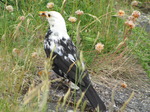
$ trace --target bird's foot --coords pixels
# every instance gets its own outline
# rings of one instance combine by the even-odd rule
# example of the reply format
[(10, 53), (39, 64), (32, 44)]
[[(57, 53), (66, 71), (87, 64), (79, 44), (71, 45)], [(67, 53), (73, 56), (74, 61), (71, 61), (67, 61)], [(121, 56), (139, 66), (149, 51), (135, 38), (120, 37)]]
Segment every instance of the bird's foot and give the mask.
[(70, 81), (69, 86), (71, 89), (78, 90), (80, 89), (77, 85)]

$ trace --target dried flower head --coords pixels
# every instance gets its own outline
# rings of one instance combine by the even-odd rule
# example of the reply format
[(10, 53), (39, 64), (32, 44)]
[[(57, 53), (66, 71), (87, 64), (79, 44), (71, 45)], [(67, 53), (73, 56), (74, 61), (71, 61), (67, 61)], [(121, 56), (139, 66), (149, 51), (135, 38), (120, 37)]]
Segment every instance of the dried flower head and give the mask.
[(25, 16), (21, 16), (20, 15), (19, 20), (24, 21), (25, 20)]
[(127, 84), (125, 82), (121, 84), (122, 89), (123, 88), (127, 88)]
[(131, 28), (131, 29), (135, 27), (135, 23), (134, 25), (133, 21), (126, 21), (125, 24)]
[(78, 20), (74, 17), (69, 17), (69, 19), (68, 19), (70, 22), (74, 23)]
[(53, 8), (54, 7), (54, 3), (52, 2), (49, 3), (48, 2), (46, 7), (49, 9)]
[(132, 16), (136, 18), (137, 18), (142, 14), (138, 11), (133, 11)]
[(11, 5), (7, 5), (9, 6), (6, 6), (6, 11), (7, 9), (10, 13), (11, 12), (13, 11), (13, 7)]
[(84, 12), (80, 10), (78, 10), (74, 13), (80, 16), (84, 14)]
[[(45, 70), (40, 70), (40, 72), (39, 70), (37, 74), (40, 76), (41, 76), (45, 74)], [(49, 75), (53, 73), (52, 71), (48, 71), (48, 73)]]
[(15, 47), (12, 51), (13, 54), (18, 55), (20, 52), (20, 50), (16, 48)]
[(104, 44), (100, 43), (98, 43), (95, 45), (95, 49), (99, 52), (101, 52), (104, 48)]
[(42, 76), (43, 73), (44, 75), (44, 70), (42, 70), (37, 73), (39, 74), (37, 75)]
[(37, 52), (33, 52), (31, 55), (32, 58), (36, 58), (38, 54)]
[(131, 4), (131, 6), (137, 6), (139, 2), (137, 1), (132, 1)]
[(122, 10), (119, 10), (118, 12), (118, 16), (124, 16), (125, 14), (126, 13)]

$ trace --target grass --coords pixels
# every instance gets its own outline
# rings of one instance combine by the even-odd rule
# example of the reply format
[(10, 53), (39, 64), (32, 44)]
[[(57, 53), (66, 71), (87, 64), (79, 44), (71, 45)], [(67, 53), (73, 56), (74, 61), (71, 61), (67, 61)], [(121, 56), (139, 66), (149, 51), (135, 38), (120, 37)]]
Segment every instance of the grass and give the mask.
[[(22, 102), (17, 100), (22, 96), (22, 85), (30, 85), (26, 80), (28, 79), (32, 83), (37, 76), (38, 67), (44, 67), (45, 54), (43, 48), (43, 42), (44, 36), (47, 31), (48, 26), (47, 21), (43, 20), (38, 16), (38, 12), (43, 10), (47, 10), (46, 5), (50, 0), (40, 0), (38, 3), (36, 0), (24, 0), (20, 1), (16, 0), (7, 0), (5, 4), (1, 3), (0, 10), (1, 8), (0, 19), (1, 19), (0, 24), (0, 72), (0, 94), (0, 107), (2, 107), (0, 111), (7, 112), (15, 112), (20, 106), (20, 102)], [(95, 58), (100, 58), (114, 53), (119, 43), (123, 41), (124, 32), (125, 28), (124, 24), (125, 20), (114, 16), (119, 9), (125, 10), (128, 14), (132, 14), (133, 8), (123, 5), (119, 6), (119, 4), (126, 4), (123, 2), (112, 0), (96, 0), (93, 2), (89, 0), (73, 0), (71, 1), (67, 1), (63, 10), (66, 12), (63, 15), (66, 21), (68, 32), (71, 37), (76, 44), (76, 33), (77, 26), (79, 21), (73, 24), (68, 21), (68, 17), (72, 16), (76, 16), (74, 12), (79, 9), (83, 10), (85, 14), (80, 17), (81, 22), (79, 27), (80, 31), (79, 33), (81, 38), (81, 44), (80, 48), (83, 52), (87, 66), (90, 67), (93, 62)], [(132, 52), (133, 56), (136, 57), (143, 66), (149, 75), (149, 51), (148, 34), (144, 31), (139, 28), (135, 28), (132, 32), (128, 39), (127, 46), (129, 49), (133, 49)], [(100, 53), (95, 52), (94, 49), (95, 44), (99, 42), (104, 43), (104, 50)], [(61, 11), (62, 0), (61, 1), (51, 0), (55, 5), (52, 10)], [(12, 5), (15, 11), (10, 12), (5, 9), (5, 5)], [(18, 19), (21, 16), (25, 16), (25, 20), (22, 21)], [(33, 51), (37, 53), (37, 56), (32, 56)], [(11, 52), (17, 47), (18, 52)], [(120, 51), (116, 53), (122, 53), (121, 49)]]

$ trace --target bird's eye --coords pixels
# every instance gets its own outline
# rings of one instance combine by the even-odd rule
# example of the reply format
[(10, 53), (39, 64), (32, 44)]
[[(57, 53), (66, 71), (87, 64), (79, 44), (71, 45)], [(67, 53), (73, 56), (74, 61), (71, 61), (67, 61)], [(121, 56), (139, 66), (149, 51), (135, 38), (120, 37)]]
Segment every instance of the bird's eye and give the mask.
[(49, 17), (52, 15), (48, 14), (48, 18)]

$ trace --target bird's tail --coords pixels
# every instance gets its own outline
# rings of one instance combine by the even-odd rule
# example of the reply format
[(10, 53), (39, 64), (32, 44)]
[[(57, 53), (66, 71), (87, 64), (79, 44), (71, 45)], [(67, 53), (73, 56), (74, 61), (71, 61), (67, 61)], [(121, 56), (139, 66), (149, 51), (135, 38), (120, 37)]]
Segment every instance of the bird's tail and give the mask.
[(100, 98), (95, 90), (92, 85), (89, 85), (89, 86), (86, 91), (85, 94), (85, 95), (93, 107), (96, 108), (98, 107), (100, 111), (101, 112), (106, 112), (106, 107), (104, 103)]

